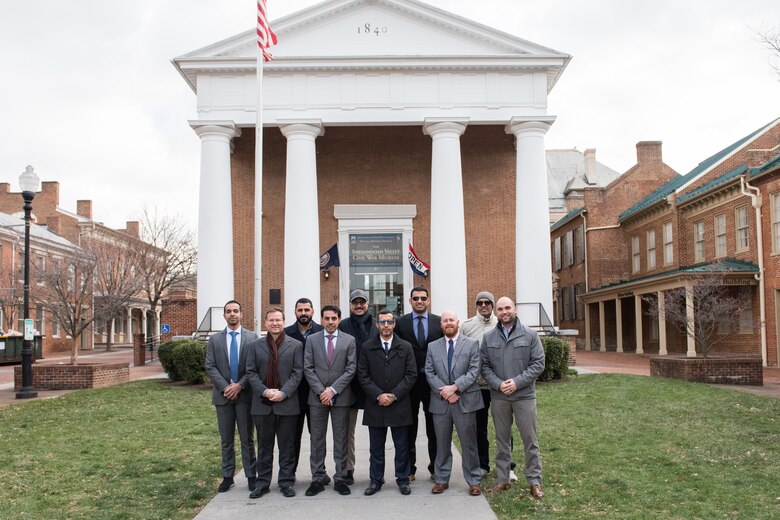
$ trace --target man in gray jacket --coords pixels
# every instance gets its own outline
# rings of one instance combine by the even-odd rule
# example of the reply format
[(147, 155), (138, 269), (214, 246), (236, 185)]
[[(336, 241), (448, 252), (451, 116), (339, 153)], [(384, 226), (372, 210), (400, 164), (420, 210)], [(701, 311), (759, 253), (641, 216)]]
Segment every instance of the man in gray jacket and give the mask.
[(544, 496), (541, 486), (542, 470), (536, 428), (537, 423), (535, 381), (545, 368), (544, 350), (536, 332), (521, 324), (517, 318), (515, 301), (507, 297), (501, 297), (496, 303), (496, 312), (499, 322), (496, 328), (485, 334), (481, 345), (482, 373), (491, 390), (492, 412), (496, 434), (496, 447), (497, 484), (492, 488), (494, 492), (510, 489), (509, 476), (511, 457), (510, 445), (512, 422), (516, 421), (524, 444), (526, 477), (532, 498), (540, 498)]

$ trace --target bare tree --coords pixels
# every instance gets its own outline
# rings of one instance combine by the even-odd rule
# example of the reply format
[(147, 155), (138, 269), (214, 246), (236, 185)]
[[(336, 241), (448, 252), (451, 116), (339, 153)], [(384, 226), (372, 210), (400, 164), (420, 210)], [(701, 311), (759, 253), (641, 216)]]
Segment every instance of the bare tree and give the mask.
[(16, 329), (16, 325), (19, 313), (23, 303), (23, 284), (12, 268), (0, 273), (0, 309), (2, 312), (3, 322), (0, 322), (0, 328), (5, 332)]
[(128, 305), (142, 294), (144, 278), (141, 271), (141, 261), (144, 255), (143, 248), (121, 237), (112, 237), (105, 234), (90, 236), (82, 242), (82, 247), (95, 259), (96, 267), (94, 275), (94, 319), (96, 323), (105, 323), (107, 332), (106, 350), (111, 351), (113, 335), (113, 325), (115, 320), (125, 318)]
[(140, 269), (145, 279), (143, 290), (147, 297), (152, 314), (153, 330), (157, 330), (156, 311), (158, 305), (169, 289), (194, 279), (197, 259), (197, 251), (194, 231), (179, 217), (162, 213), (155, 207), (146, 207), (140, 217), (141, 238), (152, 247), (145, 250), (140, 262)]
[(770, 65), (780, 78), (780, 28), (774, 28), (772, 29), (753, 30), (756, 38), (762, 45), (770, 51), (771, 56), (770, 61)]
[[(665, 312), (662, 317), (659, 308), (659, 303), (655, 297), (646, 297), (642, 299), (650, 305), (646, 314), (656, 319), (663, 318), (677, 327), (682, 334), (694, 340), (697, 350), (706, 358), (711, 349), (728, 336), (718, 332), (724, 330), (735, 330), (739, 326), (742, 303), (739, 298), (733, 296), (729, 286), (724, 285), (725, 277), (724, 271), (687, 278), (687, 286), (664, 291)], [(689, 320), (689, 313), (693, 315), (693, 321)], [(691, 294), (691, 298), (686, 294), (689, 290)]]
[(87, 252), (78, 249), (71, 255), (65, 258), (48, 262), (43, 272), (38, 271), (37, 275), (42, 284), (35, 291), (33, 295), (35, 301), (45, 306), (55, 317), (66, 334), (72, 338), (73, 342), (71, 349), (71, 364), (77, 364), (80, 338), (94, 319), (93, 308), (94, 297), (93, 295), (94, 277), (97, 264), (95, 257)]

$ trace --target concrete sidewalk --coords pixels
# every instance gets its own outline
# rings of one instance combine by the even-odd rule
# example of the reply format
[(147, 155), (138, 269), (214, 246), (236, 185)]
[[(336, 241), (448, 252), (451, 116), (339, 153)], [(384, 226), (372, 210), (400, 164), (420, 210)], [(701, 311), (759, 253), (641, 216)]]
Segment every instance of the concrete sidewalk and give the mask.
[[(258, 499), (249, 499), (249, 493), (243, 472), (235, 478), (236, 486), (226, 493), (218, 493), (204, 509), (196, 516), (195, 520), (214, 520), (226, 518), (233, 520), (288, 520), (298, 518), (329, 520), (402, 519), (418, 515), (428, 520), (451, 520), (461, 518), (472, 520), (496, 520), (496, 516), (483, 496), (470, 497), (461, 469), (461, 459), (458, 451), (453, 445), (453, 468), (449, 489), (439, 495), (430, 494), (433, 484), (426, 469), (427, 461), (427, 438), (424, 434), (424, 415), (419, 416), (422, 433), (417, 439), (417, 452), (423, 464), (419, 464), (418, 479), (411, 483), (412, 493), (407, 496), (401, 495), (395, 482), (393, 467), (394, 450), (389, 432), (387, 441), (385, 483), (378, 493), (370, 497), (364, 496), (363, 491), (369, 484), (369, 453), (368, 428), (362, 425), (362, 414), (358, 419), (356, 431), (356, 453), (355, 484), (351, 487), (352, 495), (342, 496), (333, 490), (333, 484), (326, 486), (325, 491), (314, 497), (306, 497), (304, 493), (310, 483), (309, 446), (309, 435), (304, 428), (300, 461), (297, 471), (296, 496), (292, 498), (284, 498), (280, 493), (275, 480), (279, 465), (275, 462), (271, 492)], [(329, 438), (326, 466), (331, 477), (333, 472), (332, 444)]]

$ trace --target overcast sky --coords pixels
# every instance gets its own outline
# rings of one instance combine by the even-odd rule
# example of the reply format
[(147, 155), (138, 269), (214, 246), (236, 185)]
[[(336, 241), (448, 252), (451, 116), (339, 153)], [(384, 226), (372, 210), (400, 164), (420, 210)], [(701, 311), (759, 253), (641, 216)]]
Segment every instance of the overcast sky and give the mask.
[[(200, 143), (186, 121), (196, 118), (195, 96), (171, 64), (170, 59), (254, 27), (255, 0), (5, 0), (0, 3), (0, 44), (3, 74), (0, 83), (0, 180), (18, 191), (18, 175), (31, 163), (42, 179), (60, 181), (60, 207), (75, 212), (77, 199), (93, 199), (94, 218), (119, 228), (148, 204), (177, 213), (196, 226)], [(634, 164), (636, 141), (663, 140), (664, 162), (684, 174), (703, 159), (780, 115), (780, 79), (770, 67), (771, 54), (757, 42), (751, 30), (780, 27), (780, 3), (776, 0), (688, 0), (684, 1), (578, 0), (428, 0), (433, 6), (574, 56), (549, 97), (549, 113), (559, 117), (545, 138), (547, 148), (596, 148), (598, 160), (621, 173)], [(271, 21), (318, 2), (314, 0), (268, 0)]]

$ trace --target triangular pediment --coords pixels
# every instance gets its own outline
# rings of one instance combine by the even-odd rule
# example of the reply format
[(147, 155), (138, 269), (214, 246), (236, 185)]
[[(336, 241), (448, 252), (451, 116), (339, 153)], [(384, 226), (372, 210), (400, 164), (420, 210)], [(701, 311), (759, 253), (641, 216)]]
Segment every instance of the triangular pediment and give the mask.
[[(567, 55), (491, 28), (415, 0), (330, 0), (270, 22), (278, 37), (279, 44), (271, 48), (274, 60), (266, 65), (269, 70), (294, 67), (306, 68), (347, 66), (357, 60), (378, 68), (390, 63), (401, 67), (404, 62), (413, 67), (421, 62), (435, 66), (437, 62), (450, 64), (463, 59), (461, 66), (521, 66), (549, 69), (549, 89), (570, 59)], [(255, 59), (257, 50), (254, 28), (246, 32), (186, 54), (174, 60), (177, 66), (194, 61), (205, 67), (208, 63), (249, 62)]]

